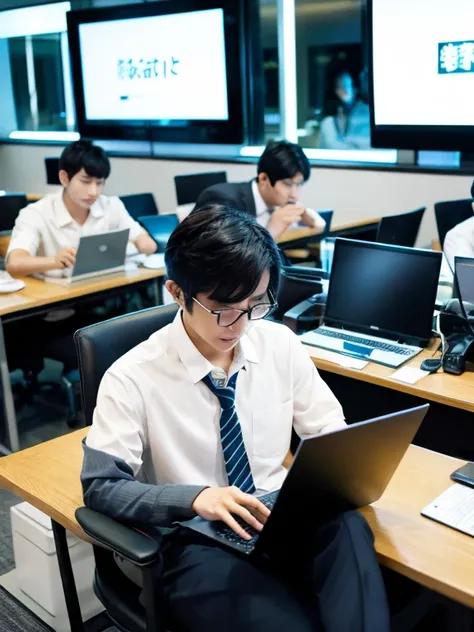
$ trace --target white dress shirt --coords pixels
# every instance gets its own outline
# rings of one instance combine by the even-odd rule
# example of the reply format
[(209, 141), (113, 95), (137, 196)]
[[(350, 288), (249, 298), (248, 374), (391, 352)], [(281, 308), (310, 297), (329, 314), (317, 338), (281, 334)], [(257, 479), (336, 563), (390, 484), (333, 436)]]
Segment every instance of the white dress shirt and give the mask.
[(454, 271), (454, 256), (467, 257), (474, 257), (474, 216), (458, 224), (446, 234), (443, 250), (445, 255), (452, 270)]
[[(256, 212), (256, 221), (262, 226), (266, 228), (268, 226), (272, 213), (274, 209), (268, 207), (262, 197), (258, 188), (257, 180), (252, 180), (252, 192), (255, 204)], [(311, 209), (306, 209), (307, 214), (310, 216), (314, 223), (314, 228), (319, 228), (321, 233), (325, 229), (326, 223), (324, 219), (315, 211)], [(295, 224), (296, 227), (299, 224)]]
[[(228, 482), (221, 446), (219, 423), (220, 407), (218, 399), (202, 381), (203, 377), (216, 368), (201, 355), (188, 336), (179, 313), (173, 323), (157, 332), (118, 360), (106, 373), (100, 386), (93, 423), (86, 440), (87, 446), (122, 459), (128, 464), (139, 481), (154, 484), (170, 484), (226, 486)], [(282, 463), (290, 447), (292, 426), (300, 436), (319, 434), (345, 426), (342, 408), (332, 392), (319, 375), (307, 352), (295, 335), (285, 326), (263, 320), (254, 322), (239, 343), (229, 375), (239, 371), (236, 388), (236, 408), (256, 488), (267, 491), (279, 488), (286, 474)]]
[(48, 195), (21, 210), (16, 220), (6, 257), (14, 250), (19, 249), (25, 250), (33, 256), (41, 256), (54, 257), (61, 249), (69, 247), (77, 248), (81, 236), (104, 233), (114, 230), (130, 228), (129, 240), (132, 242), (143, 232), (143, 228), (132, 218), (119, 198), (102, 196), (91, 206), (89, 216), (83, 225), (78, 224), (71, 216), (64, 203), (62, 192)]

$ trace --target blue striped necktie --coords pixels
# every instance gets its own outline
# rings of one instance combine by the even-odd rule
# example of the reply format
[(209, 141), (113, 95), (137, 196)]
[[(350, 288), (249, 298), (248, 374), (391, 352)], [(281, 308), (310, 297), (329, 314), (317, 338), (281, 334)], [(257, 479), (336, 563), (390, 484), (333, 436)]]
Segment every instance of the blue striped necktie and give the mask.
[(255, 487), (242, 434), (241, 427), (235, 407), (235, 392), (238, 373), (234, 374), (228, 381), (227, 386), (223, 387), (217, 386), (210, 373), (204, 377), (203, 381), (218, 399), (221, 407), (220, 420), (220, 426), (221, 442), (229, 485), (238, 487), (245, 493), (251, 493), (255, 492)]

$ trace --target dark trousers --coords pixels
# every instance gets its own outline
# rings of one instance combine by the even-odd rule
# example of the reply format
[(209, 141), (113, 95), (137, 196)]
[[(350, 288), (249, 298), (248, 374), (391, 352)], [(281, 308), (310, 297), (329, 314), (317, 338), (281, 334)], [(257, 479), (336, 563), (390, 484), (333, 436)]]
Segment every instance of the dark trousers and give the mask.
[(293, 542), (282, 542), (282, 552), (271, 559), (244, 558), (197, 535), (180, 532), (171, 542), (164, 554), (164, 579), (165, 607), (171, 621), (188, 632), (308, 632), (312, 631), (337, 632), (386, 632), (390, 629), (388, 608), (383, 582), (373, 546), (373, 535), (364, 518), (356, 512), (348, 512), (323, 526), (316, 528), (311, 542), (299, 543), (296, 526)]

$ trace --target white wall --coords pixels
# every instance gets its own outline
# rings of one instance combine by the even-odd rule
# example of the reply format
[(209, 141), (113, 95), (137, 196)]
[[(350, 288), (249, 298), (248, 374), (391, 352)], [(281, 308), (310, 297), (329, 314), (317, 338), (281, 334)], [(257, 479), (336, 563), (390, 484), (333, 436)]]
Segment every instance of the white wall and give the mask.
[[(463, 175), (423, 174), (353, 169), (334, 169), (315, 167), (310, 180), (303, 191), (302, 200), (306, 205), (316, 209), (335, 209), (334, 225), (362, 219), (405, 212), (421, 206), (428, 206), (420, 234), (419, 245), (428, 245), (437, 235), (432, 204), (437, 201), (469, 197), (473, 177)], [(226, 170), (230, 181), (250, 180), (257, 168), (252, 164), (204, 163), (176, 160), (158, 160), (131, 158), (112, 158), (112, 172), (106, 186), (106, 194), (120, 194), (152, 191), (161, 211), (172, 211), (176, 206), (176, 201), (173, 177), (178, 174)], [(58, 156), (62, 148), (24, 145), (0, 145), (0, 189), (33, 193), (47, 193), (56, 189), (45, 184), (45, 170), (43, 160), (45, 156)]]

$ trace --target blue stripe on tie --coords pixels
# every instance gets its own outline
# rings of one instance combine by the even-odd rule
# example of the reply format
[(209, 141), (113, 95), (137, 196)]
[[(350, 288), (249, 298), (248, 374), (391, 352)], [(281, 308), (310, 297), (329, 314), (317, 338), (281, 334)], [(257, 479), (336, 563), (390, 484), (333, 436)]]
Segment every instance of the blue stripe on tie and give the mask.
[(211, 373), (204, 377), (203, 381), (220, 402), (221, 410), (219, 423), (220, 425), (221, 443), (229, 485), (234, 485), (247, 493), (252, 493), (256, 490), (242, 434), (241, 427), (235, 408), (235, 390), (237, 378), (237, 373), (232, 376), (225, 387), (219, 387), (213, 382)]

